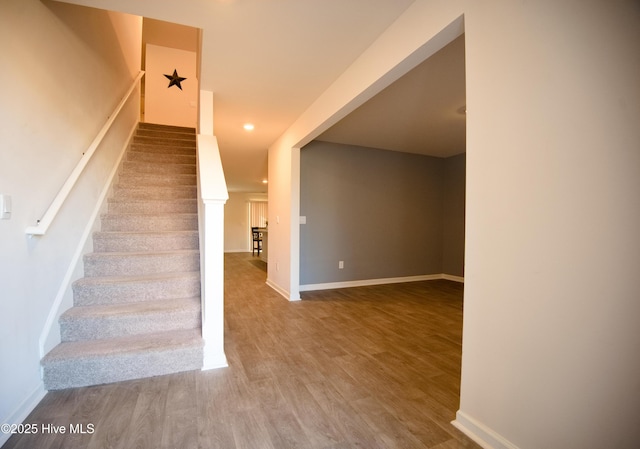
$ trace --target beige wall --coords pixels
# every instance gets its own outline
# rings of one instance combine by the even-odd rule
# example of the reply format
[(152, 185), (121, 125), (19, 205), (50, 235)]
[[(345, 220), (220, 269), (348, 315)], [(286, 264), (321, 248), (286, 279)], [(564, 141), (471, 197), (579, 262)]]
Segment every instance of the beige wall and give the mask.
[(79, 275), (72, 263), (105, 182), (123, 145), (138, 118), (139, 100), (133, 100), (126, 105), (123, 117), (116, 122), (104, 145), (100, 147), (45, 236), (28, 238), (24, 229), (37, 223), (78, 161), (129, 87), (140, 69), (141, 18), (52, 2), (42, 2), (38, 0), (2, 0), (0, 4), (0, 39), (3, 43), (0, 71), (8, 76), (0, 85), (0, 193), (11, 195), (13, 202), (12, 219), (0, 221), (0, 365), (0, 422), (18, 423), (43, 394), (40, 367), (40, 346), (45, 344), (47, 319), (57, 311), (56, 300), (70, 301), (64, 280), (67, 275)]
[(639, 440), (640, 358), (634, 356), (640, 343), (640, 276), (640, 210), (637, 198), (640, 191), (640, 58), (640, 7), (633, 1), (549, 1), (471, 3), (464, 18), (467, 32), (467, 220), (464, 337), (460, 420), (480, 432), (494, 433), (521, 448), (567, 448), (636, 447)]
[(251, 252), (250, 231), (250, 225), (248, 219), (248, 206), (249, 202), (255, 200), (264, 202), (267, 198), (267, 194), (259, 193), (229, 192), (229, 198), (225, 206), (225, 210), (224, 225), (225, 229), (224, 238), (224, 248), (225, 252)]
[[(145, 108), (145, 122), (188, 127), (196, 127), (197, 117), (197, 105), (199, 89), (196, 74), (196, 53), (184, 50), (147, 44), (145, 55)], [(181, 89), (174, 85), (169, 87), (170, 81), (165, 75), (172, 75), (175, 69), (178, 75), (186, 79), (180, 83)]]

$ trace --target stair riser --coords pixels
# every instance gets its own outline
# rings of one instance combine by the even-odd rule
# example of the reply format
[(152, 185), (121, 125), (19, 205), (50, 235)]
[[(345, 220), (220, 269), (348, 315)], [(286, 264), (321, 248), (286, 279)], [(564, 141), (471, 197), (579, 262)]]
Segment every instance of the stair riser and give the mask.
[(184, 310), (169, 312), (164, 311), (111, 317), (94, 317), (70, 318), (61, 317), (60, 321), (61, 331), (62, 342), (71, 341), (92, 340), (137, 335), (142, 335), (146, 333), (178, 330), (197, 329), (201, 324), (201, 316), (200, 307)]
[(119, 179), (119, 185), (123, 187), (132, 186), (176, 186), (180, 185), (191, 186), (196, 186), (196, 175), (190, 174), (133, 174), (123, 173)]
[(126, 161), (136, 161), (141, 162), (162, 163), (187, 164), (196, 165), (196, 155), (167, 154), (146, 152), (138, 151), (128, 151), (126, 157)]
[(113, 233), (113, 235), (102, 233), (96, 233), (93, 238), (95, 252), (120, 252), (183, 250), (199, 250), (199, 239), (197, 233), (174, 234), (170, 233), (156, 234), (127, 234)]
[(116, 199), (145, 199), (154, 200), (177, 199), (192, 199), (196, 197), (197, 193), (197, 186), (138, 186), (124, 187), (118, 186), (113, 194)]
[(165, 131), (183, 133), (188, 133), (195, 134), (195, 128), (191, 127), (186, 127), (169, 125), (165, 125), (149, 123), (142, 122), (138, 124), (138, 130), (146, 130)]
[(196, 146), (182, 146), (168, 145), (144, 143), (137, 142), (131, 144), (131, 151), (142, 152), (151, 154), (155, 154), (162, 155), (160, 154), (196, 156)]
[(120, 177), (125, 176), (143, 173), (156, 174), (185, 174), (196, 175), (196, 164), (178, 164), (138, 162), (125, 161), (123, 165), (123, 169)]
[(102, 217), (102, 230), (110, 232), (118, 231), (123, 232), (132, 232), (137, 231), (141, 232), (154, 231), (194, 231), (198, 230), (198, 218), (196, 214), (164, 215), (152, 215), (146, 216), (144, 215), (110, 214)]
[(150, 282), (141, 281), (137, 282), (93, 284), (78, 281), (73, 284), (74, 300), (74, 305), (79, 306), (117, 304), (189, 297), (200, 297), (200, 279), (196, 276), (186, 276), (171, 279), (167, 279)]
[(183, 133), (172, 131), (165, 131), (149, 129), (138, 129), (136, 132), (137, 136), (154, 137), (156, 138), (177, 139), (196, 142), (196, 135), (193, 133)]
[(104, 384), (194, 370), (202, 369), (203, 352), (202, 347), (181, 347), (181, 348), (150, 352), (143, 352), (97, 358), (75, 359), (44, 365), (43, 378), (45, 389), (54, 390)]
[(138, 143), (146, 144), (166, 146), (177, 147), (182, 147), (195, 148), (195, 140), (188, 140), (174, 139), (160, 138), (141, 136), (134, 136), (132, 143), (135, 144), (140, 144)]
[(108, 209), (109, 213), (125, 213), (140, 214), (167, 213), (171, 214), (188, 213), (197, 213), (197, 202), (194, 200), (185, 199), (167, 200), (129, 201), (110, 199), (108, 203)]
[(124, 254), (113, 255), (108, 253), (92, 253), (85, 256), (84, 260), (85, 276), (89, 277), (104, 276), (113, 276), (142, 275), (160, 273), (169, 273), (193, 271), (199, 271), (199, 254), (196, 252), (176, 252), (176, 253)]

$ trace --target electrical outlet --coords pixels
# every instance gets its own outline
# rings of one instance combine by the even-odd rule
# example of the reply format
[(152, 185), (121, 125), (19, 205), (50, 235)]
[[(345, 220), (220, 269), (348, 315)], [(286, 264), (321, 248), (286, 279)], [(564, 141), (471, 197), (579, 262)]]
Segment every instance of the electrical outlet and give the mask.
[(338, 266), (339, 269), (344, 269), (344, 261), (339, 261)]

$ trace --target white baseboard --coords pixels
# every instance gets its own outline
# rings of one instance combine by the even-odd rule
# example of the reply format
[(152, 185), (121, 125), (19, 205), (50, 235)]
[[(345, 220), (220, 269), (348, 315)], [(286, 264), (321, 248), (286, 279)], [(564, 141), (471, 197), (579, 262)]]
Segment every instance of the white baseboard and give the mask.
[(459, 411), (456, 414), (456, 418), (451, 424), (478, 444), (485, 449), (519, 449), (519, 448), (491, 429), (470, 417), (463, 412)]
[[(42, 382), (41, 382), (30, 395), (28, 395), (13, 413), (6, 417), (1, 418), (1, 424), (18, 424), (23, 423), (28, 416), (35, 408), (47, 393)], [(11, 435), (10, 433), (0, 432), (0, 448), (4, 445)]]
[(429, 275), (423, 275), (402, 277), (384, 278), (362, 280), (324, 283), (300, 285), (300, 291), (310, 291), (332, 289), (346, 288), (379, 285), (398, 283), (402, 283), (422, 281), (444, 279), (460, 282), (464, 282), (464, 278), (461, 277), (443, 274), (431, 274)]
[(296, 297), (292, 297), (291, 293), (288, 291), (284, 289), (272, 281), (268, 278), (267, 277), (266, 283), (267, 285), (289, 301), (298, 301), (301, 299), (299, 295)]
[(442, 279), (458, 282), (460, 283), (464, 283), (464, 277), (460, 276), (451, 275), (447, 274), (442, 274)]
[(204, 371), (215, 369), (225, 368), (229, 366), (226, 356), (224, 352), (213, 355), (207, 353), (205, 349), (205, 354), (203, 360), (203, 366), (201, 370)]

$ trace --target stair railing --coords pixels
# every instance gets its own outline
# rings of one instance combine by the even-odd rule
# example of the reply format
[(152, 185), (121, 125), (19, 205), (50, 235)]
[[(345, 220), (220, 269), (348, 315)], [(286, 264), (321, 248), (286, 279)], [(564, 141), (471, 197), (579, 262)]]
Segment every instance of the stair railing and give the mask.
[(74, 169), (69, 176), (41, 219), (37, 220), (37, 224), (26, 228), (25, 233), (30, 236), (37, 235), (45, 235), (50, 226), (90, 160), (133, 92), (146, 72), (140, 71), (127, 92), (111, 114), (102, 128), (85, 152)]

